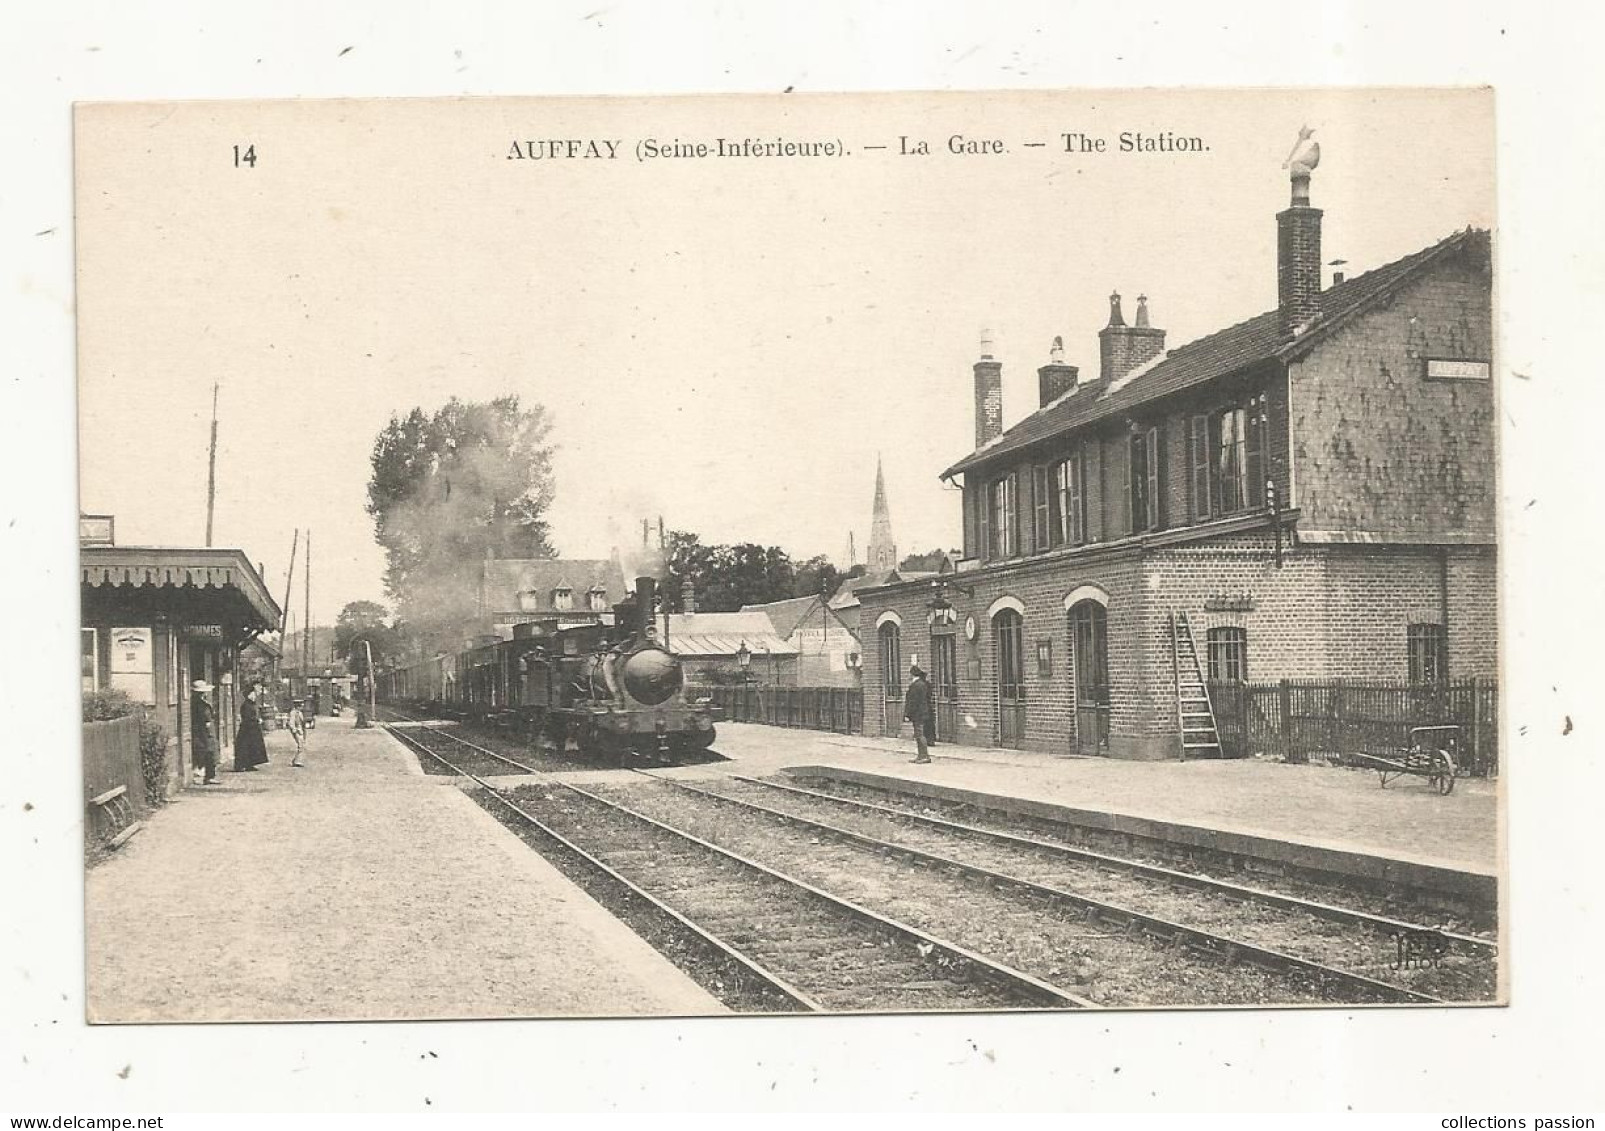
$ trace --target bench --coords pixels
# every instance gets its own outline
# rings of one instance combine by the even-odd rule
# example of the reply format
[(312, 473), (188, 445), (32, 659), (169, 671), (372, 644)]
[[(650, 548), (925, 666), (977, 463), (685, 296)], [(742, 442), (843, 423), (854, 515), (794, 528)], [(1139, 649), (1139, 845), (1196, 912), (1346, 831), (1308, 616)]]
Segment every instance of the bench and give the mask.
[(117, 849), (143, 827), (142, 823), (137, 817), (125, 785), (119, 785), (90, 799), (86, 805), (106, 849)]

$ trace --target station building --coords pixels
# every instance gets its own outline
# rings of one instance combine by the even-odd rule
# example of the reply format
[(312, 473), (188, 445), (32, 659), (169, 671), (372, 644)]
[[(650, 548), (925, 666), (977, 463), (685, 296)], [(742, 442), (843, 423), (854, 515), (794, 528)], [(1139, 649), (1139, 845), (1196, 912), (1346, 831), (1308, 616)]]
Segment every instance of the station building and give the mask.
[(1140, 296), (1131, 325), (1113, 294), (1095, 376), (1084, 378), (1058, 345), (1038, 372), (1039, 409), (1006, 431), (1001, 426), (1001, 366), (985, 340), (974, 368), (976, 447), (941, 474), (963, 488), (963, 557), (956, 574), (858, 589), (868, 734), (898, 734), (910, 657), (932, 672), (941, 737), (953, 742), (1135, 758), (1219, 755), (1214, 720), (1195, 704), (1194, 680), (1379, 679), (1425, 683), (1496, 675), (1496, 490), (1489, 233), (1468, 228), (1383, 267), (1322, 287), (1321, 211), (1310, 205), (1308, 171), (1293, 181), (1293, 203), (1276, 216), (1278, 304), (1260, 315), (1171, 350)]
[(220, 751), (230, 747), (239, 722), (240, 652), (258, 636), (279, 626), (279, 612), (262, 579), (245, 554), (237, 549), (116, 546), (111, 516), (83, 516), (80, 521), (81, 628), (81, 686), (85, 695), (103, 689), (119, 689), (150, 710), (151, 718), (174, 739), (169, 788), (188, 783), (193, 745), (190, 693), (192, 680), (208, 681)]

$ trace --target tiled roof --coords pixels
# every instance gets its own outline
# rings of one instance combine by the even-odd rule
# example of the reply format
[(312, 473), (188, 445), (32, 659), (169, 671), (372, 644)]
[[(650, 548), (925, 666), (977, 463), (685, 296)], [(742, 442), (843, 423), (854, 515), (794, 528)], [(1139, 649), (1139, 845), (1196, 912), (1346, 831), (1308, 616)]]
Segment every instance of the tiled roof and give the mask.
[(1167, 396), (1266, 361), (1294, 359), (1375, 301), (1395, 290), (1413, 274), (1451, 250), (1466, 244), (1487, 255), (1488, 232), (1469, 228), (1420, 251), (1326, 289), (1320, 294), (1320, 316), (1291, 341), (1281, 336), (1279, 311), (1274, 309), (1171, 350), (1138, 373), (1104, 387), (1091, 383), (1025, 418), (996, 439), (962, 459), (941, 474), (944, 479), (1078, 427), (1127, 412)]
[[(518, 612), (558, 612), (552, 602), (553, 590), (567, 586), (574, 595), (574, 609), (565, 611), (587, 611), (584, 595), (594, 588), (604, 589), (608, 606), (623, 599), (627, 590), (620, 565), (614, 560), (559, 559), (497, 559), (483, 562), (481, 593), (482, 609), (487, 614)], [(520, 593), (534, 593), (534, 606), (526, 609), (520, 602)]]

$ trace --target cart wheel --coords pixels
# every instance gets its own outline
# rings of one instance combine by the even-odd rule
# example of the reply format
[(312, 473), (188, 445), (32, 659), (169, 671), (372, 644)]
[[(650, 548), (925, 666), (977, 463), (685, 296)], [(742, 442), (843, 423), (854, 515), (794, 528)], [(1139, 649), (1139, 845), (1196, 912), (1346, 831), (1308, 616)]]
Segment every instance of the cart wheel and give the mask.
[(1453, 760), (1445, 750), (1434, 751), (1432, 765), (1433, 773), (1429, 781), (1441, 795), (1449, 795), (1454, 789), (1456, 772)]

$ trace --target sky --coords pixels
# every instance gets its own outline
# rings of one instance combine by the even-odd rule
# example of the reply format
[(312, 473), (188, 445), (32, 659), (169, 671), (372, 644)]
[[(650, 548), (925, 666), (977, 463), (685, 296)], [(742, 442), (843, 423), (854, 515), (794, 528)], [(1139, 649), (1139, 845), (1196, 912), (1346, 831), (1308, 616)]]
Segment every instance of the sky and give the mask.
[[(938, 474), (973, 448), (973, 374), (982, 329), (991, 330), (1003, 368), (1005, 426), (1037, 408), (1036, 369), (1062, 334), (1067, 361), (1092, 376), (1110, 291), (1145, 295), (1172, 348), (1275, 305), (1275, 213), (1288, 203), (1286, 158), (1303, 124), (1323, 147), (1311, 198), (1324, 212), (1323, 256), (1357, 275), (1466, 227), (1494, 224), (1492, 98), (1486, 91), (1325, 90), (786, 96), (584, 100), (468, 99), (82, 105), (76, 117), (81, 509), (116, 515), (120, 544), (201, 545), (205, 529), (208, 431), (213, 384), (220, 386), (215, 545), (242, 547), (281, 600), (293, 531), (311, 532), (313, 619), (327, 624), (349, 600), (383, 600), (383, 557), (364, 507), (372, 441), (393, 413), (512, 392), (552, 413), (557, 497), (549, 517), (560, 554), (596, 558), (636, 537), (643, 516), (714, 542), (753, 541), (844, 562), (849, 530), (864, 554), (879, 456), (902, 553), (960, 544), (958, 494)], [(713, 143), (718, 138), (831, 142), (835, 157), (635, 157), (640, 143)], [(513, 154), (548, 139), (614, 142), (619, 157), (527, 160)], [(1200, 137), (1205, 153), (1120, 153), (1121, 132)], [(1066, 153), (1065, 132), (1107, 139), (1104, 153)], [(950, 153), (952, 137), (1001, 144), (1002, 153)], [(291, 605), (300, 618), (303, 559)]]

